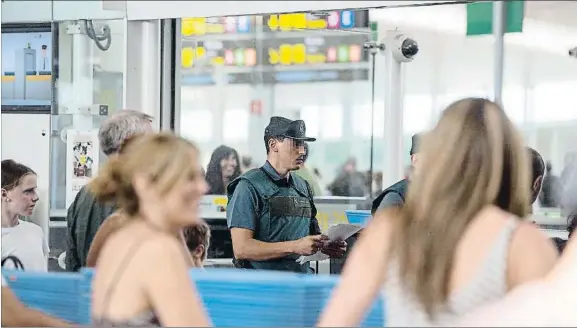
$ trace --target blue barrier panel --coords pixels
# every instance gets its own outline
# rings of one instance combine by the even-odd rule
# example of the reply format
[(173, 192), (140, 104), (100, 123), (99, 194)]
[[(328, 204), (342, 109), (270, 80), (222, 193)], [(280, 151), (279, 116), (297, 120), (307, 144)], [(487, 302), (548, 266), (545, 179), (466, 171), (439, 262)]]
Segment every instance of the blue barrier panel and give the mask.
[(81, 309), (78, 300), (80, 293), (80, 283), (82, 279), (81, 275), (70, 273), (43, 273), (19, 271), (1, 270), (9, 286), (20, 300), (29, 307), (38, 309), (48, 314), (61, 318), (70, 322), (84, 324), (89, 322), (83, 321), (79, 315)]
[[(206, 270), (191, 270), (191, 277), (195, 282), (205, 306), (215, 326), (301, 326), (312, 326), (316, 323), (321, 312), (327, 303), (332, 291), (338, 280), (338, 276), (318, 275), (308, 275), (280, 272), (227, 269), (210, 269)], [(383, 326), (384, 321), (382, 300), (378, 299), (361, 326)]]
[[(189, 274), (195, 283), (204, 304), (215, 326), (242, 326), (246, 327), (267, 326), (313, 326), (330, 297), (332, 290), (338, 281), (338, 276), (318, 275), (307, 275), (279, 272), (230, 269), (218, 269), (198, 270), (192, 269)], [(90, 324), (91, 293), (93, 273), (92, 269), (83, 269), (80, 274), (64, 273), (34, 273), (18, 271), (3, 271), (10, 286), (25, 304), (74, 323)], [(383, 303), (379, 298), (361, 326), (368, 327), (384, 326)]]
[(345, 213), (350, 224), (357, 224), (363, 226), (365, 226), (371, 218), (371, 214), (369, 210), (346, 210)]

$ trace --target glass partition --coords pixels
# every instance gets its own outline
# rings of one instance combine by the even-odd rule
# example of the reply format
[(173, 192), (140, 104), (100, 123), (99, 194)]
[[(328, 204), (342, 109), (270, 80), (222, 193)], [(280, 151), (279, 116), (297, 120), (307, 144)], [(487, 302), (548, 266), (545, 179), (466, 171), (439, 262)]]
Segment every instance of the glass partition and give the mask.
[[(93, 104), (106, 105), (110, 115), (122, 107), (124, 59), (124, 32), (122, 20), (95, 20), (90, 23), (95, 29), (96, 33), (100, 35), (104, 29), (108, 29), (110, 37), (110, 44), (105, 40), (99, 40), (100, 47), (86, 35), (76, 37), (67, 30), (73, 22), (67, 21), (58, 23), (59, 29), (58, 43), (57, 74), (55, 89), (57, 93), (56, 100), (57, 107), (52, 118), (51, 167), (51, 181), (50, 185), (51, 217), (66, 217), (66, 182), (68, 178), (66, 173), (67, 161), (67, 146), (62, 136), (67, 130), (78, 128), (74, 122), (73, 116), (67, 113), (68, 108), (74, 108), (81, 104)], [(91, 127), (97, 129), (105, 116), (91, 116)], [(85, 65), (87, 69), (87, 75), (79, 80), (73, 71)], [(81, 97), (78, 90), (86, 90), (85, 94)], [(104, 154), (100, 154), (100, 164), (105, 158)]]
[[(236, 150), (238, 170), (236, 174), (262, 165), (266, 159), (264, 143), (264, 130), (273, 115), (305, 120), (308, 135), (316, 137), (317, 141), (309, 144), (308, 159), (300, 173), (309, 179), (317, 196), (343, 196), (340, 202), (342, 208), (330, 201), (319, 217), (326, 227), (328, 220), (345, 221), (344, 210), (357, 208), (357, 203), (350, 205), (347, 197), (359, 197), (361, 203), (370, 194), (366, 176), (370, 166), (370, 141), (371, 130), (362, 125), (370, 122), (371, 96), (371, 61), (363, 46), (370, 37), (369, 10), (348, 11), (350, 10), (318, 13), (280, 14), (271, 15), (182, 19), (181, 106), (181, 134), (195, 141), (200, 146), (209, 184), (221, 185), (223, 179), (221, 167), (222, 156), (228, 154), (217, 150), (218, 146), (225, 145)], [(369, 121), (357, 122), (355, 112), (363, 110), (368, 113)], [(212, 185), (212, 190), (223, 190)]]
[[(386, 31), (397, 29), (410, 35), (419, 43), (419, 52), (413, 61), (403, 65), (403, 131), (406, 165), (410, 165), (409, 151), (412, 135), (431, 128), (444, 108), (452, 102), (464, 97), (494, 97), (494, 39), (492, 35), (467, 36), (467, 3), (449, 4), (300, 14), (182, 19), (182, 52), (181, 133), (199, 144), (203, 154), (203, 165), (208, 166), (214, 150), (223, 144), (236, 149), (241, 170), (263, 164), (265, 157), (263, 130), (272, 115), (305, 120), (308, 133), (319, 139), (310, 145), (310, 153), (306, 166), (316, 172), (323, 196), (370, 197), (367, 171), (373, 166), (376, 177), (383, 167), (386, 150), (384, 144), (384, 101), (386, 73), (382, 54), (377, 55), (374, 82), (371, 78), (372, 65), (370, 56), (362, 47), (371, 37), (370, 25), (375, 26), (379, 38), (383, 38)], [(576, 87), (577, 61), (566, 54), (575, 41), (574, 20), (566, 19), (561, 27), (549, 13), (572, 12), (572, 2), (549, 2), (547, 14), (533, 6), (544, 6), (542, 2), (526, 2), (524, 32), (506, 34), (505, 77), (503, 100), (505, 111), (526, 135), (528, 144), (536, 147), (552, 165), (554, 174), (561, 174), (565, 159), (575, 152), (571, 142), (575, 138), (576, 102), (571, 96)], [(357, 173), (359, 188), (337, 188), (343, 172)], [(559, 43), (542, 39), (547, 35), (558, 35)], [(373, 192), (382, 189), (381, 181), (373, 181)], [(375, 90), (373, 109), (371, 89)]]
[(577, 99), (574, 94), (577, 89), (577, 58), (569, 57), (569, 50), (577, 46), (577, 24), (573, 14), (577, 8), (577, 4), (572, 2), (552, 1), (526, 1), (525, 6), (525, 15), (523, 23), (523, 32), (505, 35), (504, 105), (506, 110), (523, 131), (528, 145), (538, 151), (550, 168), (546, 175), (541, 194), (535, 205), (537, 214), (548, 222), (566, 223), (566, 219), (560, 215), (558, 199), (556, 195), (563, 182), (564, 170), (577, 153)]

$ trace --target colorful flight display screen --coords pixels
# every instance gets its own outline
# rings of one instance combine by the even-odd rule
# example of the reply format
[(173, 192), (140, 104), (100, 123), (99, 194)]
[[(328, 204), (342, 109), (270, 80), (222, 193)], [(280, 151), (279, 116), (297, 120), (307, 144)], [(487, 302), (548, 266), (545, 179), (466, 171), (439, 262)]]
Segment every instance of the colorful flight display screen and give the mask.
[(368, 60), (368, 54), (364, 51), (363, 46), (364, 42), (368, 40), (366, 35), (343, 35), (341, 36), (313, 36), (301, 39), (287, 38), (283, 38), (269, 39), (265, 41), (265, 46), (268, 52), (264, 65), (280, 65), (284, 66), (297, 65), (311, 65), (333, 63), (350, 63), (363, 62)]
[(231, 16), (229, 17), (197, 18), (182, 18), (181, 27), (182, 36), (186, 37), (191, 36), (216, 35), (242, 33), (255, 33), (255, 16)]
[(368, 40), (368, 36), (361, 34), (342, 34), (344, 35), (314, 36), (302, 38), (272, 38), (263, 40), (263, 55), (259, 57), (257, 53), (255, 40), (222, 40), (216, 41), (210, 40), (190, 42), (190, 46), (183, 45), (181, 57), (183, 68), (199, 67), (213, 65), (219, 65), (243, 67), (251, 67), (259, 65), (272, 66), (316, 65), (338, 63), (355, 63), (368, 61), (368, 54), (363, 48), (363, 44)]
[(263, 15), (264, 32), (284, 32), (308, 30), (343, 30), (357, 28), (369, 28), (369, 15), (368, 10), (343, 10), (341, 11), (332, 11), (322, 14), (300, 13), (292, 13)]
[[(183, 43), (181, 58), (183, 68), (200, 67), (219, 65), (243, 67), (252, 67), (258, 64), (255, 40), (239, 40), (235, 41), (229, 40), (203, 40), (205, 41), (189, 42)], [(191, 44), (188, 47), (187, 43)]]

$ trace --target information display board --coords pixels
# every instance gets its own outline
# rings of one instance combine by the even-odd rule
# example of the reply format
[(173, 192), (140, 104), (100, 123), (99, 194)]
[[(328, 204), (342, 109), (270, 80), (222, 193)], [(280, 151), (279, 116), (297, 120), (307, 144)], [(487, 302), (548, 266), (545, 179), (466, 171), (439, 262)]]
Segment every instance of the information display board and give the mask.
[[(362, 47), (370, 37), (368, 10), (343, 10), (312, 14), (308, 13), (273, 14), (269, 15), (208, 18), (191, 18), (183, 19), (182, 32), (183, 37), (181, 59), (184, 85), (201, 85), (214, 84), (214, 66), (225, 66), (226, 81), (231, 84), (262, 83), (289, 83), (364, 80), (368, 79), (369, 55)], [(353, 65), (362, 63), (367, 65)]]
[(50, 24), (19, 24), (12, 26), (2, 26), (2, 54), (2, 91), (1, 95), (2, 111), (50, 111), (52, 103), (53, 83), (52, 77), (53, 63), (53, 38)]

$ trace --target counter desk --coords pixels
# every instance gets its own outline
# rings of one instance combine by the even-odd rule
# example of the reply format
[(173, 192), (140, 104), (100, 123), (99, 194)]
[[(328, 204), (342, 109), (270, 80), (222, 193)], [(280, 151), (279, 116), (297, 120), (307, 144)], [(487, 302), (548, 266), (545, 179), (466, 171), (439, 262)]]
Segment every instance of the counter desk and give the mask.
[[(223, 196), (214, 196), (204, 196), (201, 202), (201, 215), (211, 228), (211, 243), (208, 254), (207, 266), (220, 267), (232, 267), (232, 260), (233, 254), (231, 237), (226, 224), (226, 208), (227, 198)], [(330, 197), (315, 197), (315, 203), (318, 212), (317, 217), (321, 231), (326, 232), (330, 226), (341, 223), (349, 223), (344, 212), (348, 210), (358, 210), (371, 208), (366, 198), (359, 197), (353, 198), (328, 196)], [(66, 210), (52, 210), (50, 214), (50, 228), (49, 243), (50, 247), (49, 270), (54, 271), (62, 271), (66, 239)], [(551, 238), (556, 237), (567, 239), (567, 220), (558, 209), (538, 209), (532, 217), (533, 221)], [(358, 232), (347, 240), (348, 247), (344, 258), (310, 263), (312, 267), (320, 274), (340, 274), (348, 255), (352, 250), (359, 235)]]

